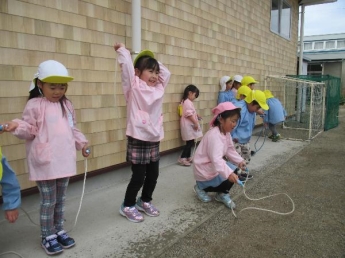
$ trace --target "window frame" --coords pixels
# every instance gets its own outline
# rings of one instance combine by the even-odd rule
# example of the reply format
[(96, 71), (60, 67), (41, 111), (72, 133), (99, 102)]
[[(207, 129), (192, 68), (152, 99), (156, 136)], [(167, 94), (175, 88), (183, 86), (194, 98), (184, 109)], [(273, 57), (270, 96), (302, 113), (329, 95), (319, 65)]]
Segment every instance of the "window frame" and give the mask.
[[(280, 36), (288, 40), (291, 40), (291, 35), (292, 17), (292, 9), (291, 5), (288, 0), (271, 0), (270, 25), (270, 30), (271, 32)], [(290, 11), (289, 24), (289, 31), (288, 36), (287, 36), (281, 32), (283, 31), (282, 24), (282, 13), (284, 3), (288, 7)], [(272, 10), (273, 5), (273, 1), (278, 1), (278, 31), (273, 30), (272, 27), (272, 14), (273, 8)]]

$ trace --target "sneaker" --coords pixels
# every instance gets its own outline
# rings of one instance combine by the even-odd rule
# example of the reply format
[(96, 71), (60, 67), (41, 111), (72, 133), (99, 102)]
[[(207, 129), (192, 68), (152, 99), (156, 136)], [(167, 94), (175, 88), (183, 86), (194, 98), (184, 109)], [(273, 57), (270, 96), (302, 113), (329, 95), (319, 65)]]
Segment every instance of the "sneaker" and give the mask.
[(59, 253), (63, 252), (63, 250), (62, 246), (58, 243), (57, 239), (57, 235), (55, 234), (48, 236), (42, 239), (41, 245), (42, 247), (48, 255), (58, 254)]
[(269, 136), (268, 137), (269, 139), (273, 139), (274, 135), (272, 134)]
[(158, 209), (154, 206), (153, 206), (151, 202), (144, 202), (140, 199), (142, 198), (138, 198), (137, 202), (135, 206), (138, 210), (142, 211), (147, 215), (152, 217), (156, 217), (160, 215), (160, 213)]
[(126, 217), (129, 221), (137, 223), (137, 222), (141, 222), (145, 219), (144, 218), (140, 212), (139, 212), (135, 206), (130, 207), (126, 207), (122, 204), (119, 211), (122, 216)]
[(219, 202), (223, 202), (225, 205), (227, 207), (231, 209), (235, 209), (236, 205), (235, 204), (231, 199), (229, 194), (221, 193), (217, 193), (215, 197), (215, 200)]
[(272, 137), (272, 142), (276, 142), (280, 140), (281, 136), (280, 134), (277, 134)]
[(178, 162), (181, 166), (191, 166), (191, 163), (185, 158), (180, 158), (179, 157)]
[(187, 161), (190, 163), (194, 162), (193, 161), (193, 157), (189, 157), (188, 159), (187, 157)]
[(62, 231), (57, 232), (57, 240), (60, 245), (65, 249), (67, 249), (75, 245), (75, 242), (73, 238), (69, 237), (66, 231), (64, 230), (60, 230)]
[(253, 177), (251, 174), (243, 173), (241, 173), (240, 176), (248, 180), (251, 180)]
[(201, 189), (196, 185), (194, 186), (194, 190), (198, 197), (202, 202), (210, 202), (212, 200), (210, 196), (205, 191)]

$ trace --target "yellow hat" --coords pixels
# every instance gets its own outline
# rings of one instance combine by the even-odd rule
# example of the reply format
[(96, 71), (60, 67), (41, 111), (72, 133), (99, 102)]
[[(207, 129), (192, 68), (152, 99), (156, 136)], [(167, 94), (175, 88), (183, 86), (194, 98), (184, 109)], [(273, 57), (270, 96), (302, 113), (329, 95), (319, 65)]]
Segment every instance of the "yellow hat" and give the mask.
[(241, 85), (244, 86), (248, 86), (250, 84), (254, 83), (258, 83), (258, 81), (256, 81), (253, 77), (249, 76), (244, 76), (241, 82)]
[(153, 58), (154, 58), (154, 53), (152, 51), (148, 50), (144, 50), (142, 51), (138, 54), (134, 60), (133, 65), (135, 66), (138, 59), (143, 56), (147, 56)]
[(240, 86), (237, 92), (236, 99), (240, 99), (240, 95), (248, 96), (248, 94), (252, 91), (250, 87), (246, 86)]
[(274, 97), (270, 90), (265, 90), (264, 93), (266, 97), (266, 99), (273, 98), (274, 98)]
[(247, 97), (246, 95), (245, 101), (249, 104), (253, 102), (255, 100), (259, 104), (262, 109), (267, 110), (269, 109), (269, 107), (266, 102), (266, 98), (264, 92), (263, 92), (259, 90), (252, 90), (248, 95)]
[(1, 182), (3, 172), (2, 161), (2, 155), (1, 146), (0, 149), (0, 180)]

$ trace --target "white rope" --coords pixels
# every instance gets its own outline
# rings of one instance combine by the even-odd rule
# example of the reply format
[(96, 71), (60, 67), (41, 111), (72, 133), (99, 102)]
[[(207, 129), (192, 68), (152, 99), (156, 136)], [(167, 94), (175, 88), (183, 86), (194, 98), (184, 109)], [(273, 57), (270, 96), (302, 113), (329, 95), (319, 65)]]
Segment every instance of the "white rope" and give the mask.
[[(291, 197), (287, 194), (285, 193), (281, 193), (270, 195), (255, 199), (248, 196), (245, 191), (245, 186), (248, 176), (245, 181), (244, 181), (242, 185), (243, 189), (243, 193), (245, 197), (249, 200), (253, 201), (257, 201), (280, 195), (286, 195), (290, 200), (292, 204), (292, 210), (288, 212), (285, 212), (285, 213), (267, 209), (255, 207), (248, 207), (241, 209), (238, 213), (238, 214), (245, 210), (259, 210), (269, 212), (280, 215), (287, 215), (292, 214), (295, 210), (295, 206), (294, 202)], [(233, 214), (235, 218), (238, 218), (233, 209), (232, 207), (231, 209)], [(249, 173), (247, 169), (248, 174), (249, 176)]]

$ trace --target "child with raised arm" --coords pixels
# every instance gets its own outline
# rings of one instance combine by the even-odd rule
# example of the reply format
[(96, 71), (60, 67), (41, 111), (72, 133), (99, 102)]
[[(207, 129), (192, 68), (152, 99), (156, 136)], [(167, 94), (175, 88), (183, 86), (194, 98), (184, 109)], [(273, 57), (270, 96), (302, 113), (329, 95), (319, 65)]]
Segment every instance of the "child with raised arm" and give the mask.
[[(1, 146), (0, 149), (0, 183), (2, 190), (2, 195), (3, 203), (2, 208), (5, 212), (5, 217), (10, 223), (14, 223), (18, 217), (18, 209), (21, 204), (21, 198), (20, 187), (17, 179), (15, 173), (9, 164), (5, 156), (2, 155)], [(0, 134), (2, 133), (2, 129), (4, 125), (0, 125)]]
[(182, 140), (186, 141), (186, 144), (180, 157), (178, 160), (179, 164), (183, 166), (190, 166), (192, 161), (191, 151), (194, 143), (197, 138), (202, 137), (202, 132), (200, 128), (199, 121), (202, 118), (197, 115), (193, 102), (199, 96), (199, 92), (198, 88), (194, 85), (189, 85), (185, 88), (181, 103), (183, 112), (180, 120), (180, 124)]
[[(235, 145), (236, 151), (245, 159), (247, 164), (251, 161), (251, 151), (249, 142), (251, 138), (254, 127), (255, 125), (256, 113), (261, 107), (264, 111), (270, 109), (266, 103), (266, 99), (265, 95), (262, 91), (258, 90), (251, 90), (245, 99), (233, 102), (235, 106), (241, 108), (241, 117), (235, 129), (231, 133), (233, 141)], [(242, 172), (241, 176), (246, 176), (246, 174)]]
[(29, 180), (36, 182), (41, 197), (40, 208), (41, 244), (46, 253), (50, 255), (60, 253), (64, 249), (69, 248), (75, 245), (74, 239), (70, 237), (64, 229), (64, 216), (66, 192), (70, 177), (76, 175), (76, 149), (81, 150), (84, 157), (89, 155), (87, 150), (88, 142), (84, 135), (76, 128), (75, 112), (71, 102), (65, 95), (68, 87), (67, 83), (73, 80), (69, 75), (66, 67), (62, 64), (54, 60), (48, 60), (40, 64), (29, 89), (29, 99), (23, 112), (22, 119), (17, 119), (3, 123), (7, 125), (3, 130), (7, 132), (11, 132), (20, 139), (26, 140), (26, 151), (29, 175)]
[[(165, 87), (167, 86), (170, 76), (169, 70), (161, 63), (156, 60), (153, 53), (148, 50), (141, 51), (133, 62), (130, 53), (125, 47), (124, 43), (115, 43), (114, 48), (118, 55), (118, 61), (121, 67), (122, 73), (122, 86), (127, 104), (127, 123), (126, 134), (128, 139), (127, 144), (127, 161), (131, 162), (132, 176), (126, 191), (124, 201), (121, 206), (119, 211), (121, 215), (133, 222), (140, 222), (144, 220), (143, 216), (138, 210), (142, 211), (149, 216), (155, 217), (159, 216), (160, 212), (151, 202), (153, 193), (155, 189), (159, 172), (159, 145), (164, 136), (162, 106)], [(142, 187), (141, 195), (137, 200), (137, 194)]]
[(272, 91), (266, 90), (264, 91), (267, 101), (267, 105), (269, 106), (269, 110), (265, 112), (264, 120), (265, 126), (268, 125), (268, 127), (272, 134), (267, 138), (271, 138), (273, 142), (277, 142), (280, 138), (281, 137), (276, 128), (276, 124), (277, 125), (285, 121), (287, 114), (283, 106), (279, 100), (279, 99), (275, 98), (271, 92)]
[(222, 158), (225, 157), (240, 168), (245, 169), (246, 164), (243, 158), (235, 150), (230, 133), (235, 127), (240, 116), (240, 109), (229, 102), (225, 102), (220, 104), (211, 111), (214, 115), (210, 123), (211, 128), (203, 137), (195, 153), (193, 170), (196, 183), (194, 189), (199, 199), (203, 202), (210, 202), (211, 198), (208, 194), (208, 192), (216, 192), (215, 200), (224, 203), (225, 206), (232, 209), (236, 207), (230, 197), (229, 192), (234, 183), (237, 183), (238, 177), (235, 171), (228, 165), (226, 160)]

